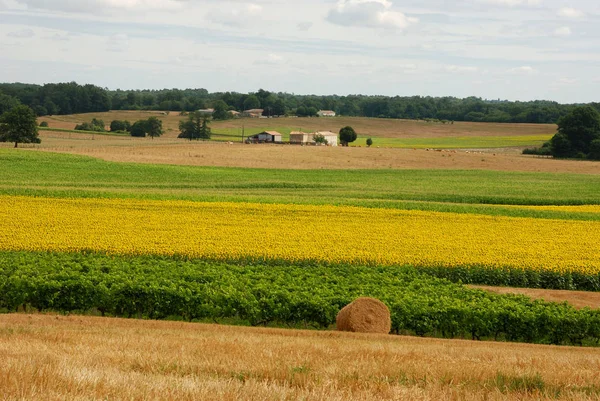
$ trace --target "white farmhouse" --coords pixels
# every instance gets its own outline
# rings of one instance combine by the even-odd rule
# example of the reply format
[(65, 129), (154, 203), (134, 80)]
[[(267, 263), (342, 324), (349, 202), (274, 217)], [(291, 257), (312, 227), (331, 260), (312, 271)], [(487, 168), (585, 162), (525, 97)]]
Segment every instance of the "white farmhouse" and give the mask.
[(320, 117), (335, 117), (336, 115), (335, 111), (329, 110), (321, 110), (317, 112), (317, 115)]

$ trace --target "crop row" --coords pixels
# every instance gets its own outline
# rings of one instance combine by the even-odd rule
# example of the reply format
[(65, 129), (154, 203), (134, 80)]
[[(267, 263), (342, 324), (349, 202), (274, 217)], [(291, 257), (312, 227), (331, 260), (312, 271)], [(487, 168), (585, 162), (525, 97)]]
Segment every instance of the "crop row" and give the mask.
[(488, 269), (509, 269), (595, 276), (600, 272), (600, 222), (505, 217), (464, 214), (351, 207), (233, 203), (217, 202), (213, 203), (116, 199), (66, 199), (2, 196), (0, 214), (0, 250), (54, 251), (61, 252), (93, 251), (112, 254), (180, 256), (224, 261), (241, 260), (264, 261), (281, 260), (292, 264), (307, 261), (322, 263), (345, 263), (367, 265), (410, 265), (420, 267), (458, 267), (479, 266)]
[(471, 289), (420, 273), (410, 268), (314, 265), (310, 266), (238, 265), (160, 257), (147, 257), (21, 252), (0, 252), (0, 310), (13, 311), (23, 307), (66, 312), (87, 312), (95, 310), (104, 315), (159, 319), (176, 318), (189, 320), (222, 319), (237, 319), (252, 325), (267, 324), (309, 325), (326, 328), (333, 324), (340, 309), (358, 296), (378, 297), (391, 308), (393, 332), (438, 336), (565, 344), (595, 344), (600, 338), (600, 310), (577, 310), (566, 304), (545, 303), (514, 295), (499, 295)]

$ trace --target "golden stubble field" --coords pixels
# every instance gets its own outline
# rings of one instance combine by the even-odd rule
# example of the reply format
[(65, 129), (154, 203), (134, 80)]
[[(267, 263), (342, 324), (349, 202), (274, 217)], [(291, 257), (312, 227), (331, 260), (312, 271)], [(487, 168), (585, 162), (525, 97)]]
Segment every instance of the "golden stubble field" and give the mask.
[(591, 400), (600, 398), (600, 349), (562, 347), (413, 338), (409, 337), (240, 327), (89, 317), (13, 314), (0, 316), (0, 385), (3, 400), (170, 400), (518, 400)]

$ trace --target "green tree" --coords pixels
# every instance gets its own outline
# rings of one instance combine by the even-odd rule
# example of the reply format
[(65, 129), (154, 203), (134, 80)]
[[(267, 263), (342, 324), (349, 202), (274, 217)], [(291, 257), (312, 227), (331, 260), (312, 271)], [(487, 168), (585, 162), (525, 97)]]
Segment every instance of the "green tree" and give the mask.
[(129, 132), (131, 128), (131, 124), (129, 121), (123, 120), (113, 120), (110, 125), (110, 131), (114, 132), (118, 131), (125, 132)]
[(373, 140), (370, 138), (369, 137), (366, 141), (366, 145), (369, 147), (371, 147), (373, 143)]
[(318, 134), (318, 133), (313, 136), (313, 138), (314, 142), (319, 145), (328, 145), (328, 141), (327, 140), (323, 134)]
[(259, 98), (255, 95), (249, 95), (244, 101), (243, 105), (244, 109), (245, 110), (256, 109), (260, 108), (261, 104)]
[(35, 113), (30, 107), (23, 105), (19, 105), (6, 112), (0, 116), (0, 142), (14, 142), (17, 149), (19, 143), (39, 143), (41, 142), (38, 136), (38, 132), (37, 121)]
[(139, 120), (134, 123), (131, 127), (130, 131), (130, 135), (134, 137), (146, 137), (148, 130), (147, 123), (148, 125), (148, 120)]
[(81, 124), (77, 125), (76, 124), (75, 130), (93, 131), (100, 132), (104, 132), (105, 130), (105, 125), (103, 120), (99, 119), (93, 118), (91, 122), (85, 122)]
[(560, 119), (558, 123), (558, 133), (551, 139), (552, 147), (552, 152), (555, 157), (573, 157), (582, 154), (588, 157), (591, 149), (591, 145), (593, 141), (600, 139), (600, 114), (597, 110), (590, 106), (582, 106), (575, 108), (568, 114)]
[(19, 105), (20, 103), (17, 98), (0, 93), (0, 115), (6, 112)]
[(213, 106), (214, 110), (213, 115), (213, 119), (218, 120), (225, 120), (229, 119), (233, 116), (232, 115), (229, 111), (229, 107), (228, 106), (224, 101), (220, 100), (216, 102), (215, 102)]
[(590, 147), (590, 151), (588, 155), (588, 158), (592, 160), (600, 160), (600, 139), (596, 139), (591, 142)]
[(341, 129), (339, 133), (340, 143), (341, 141), (342, 146), (348, 146), (349, 143), (353, 142), (357, 139), (357, 135), (355, 131), (352, 127), (348, 126), (346, 126)]
[(180, 122), (179, 126), (180, 132), (177, 138), (183, 138), (191, 140), (196, 139), (196, 140), (201, 139), (206, 140), (211, 138), (211, 130), (209, 126), (209, 116), (199, 112), (189, 113), (188, 119)]
[(160, 137), (163, 133), (162, 121), (156, 117), (152, 117), (148, 118), (146, 125), (147, 130), (147, 134), (153, 139), (156, 137)]

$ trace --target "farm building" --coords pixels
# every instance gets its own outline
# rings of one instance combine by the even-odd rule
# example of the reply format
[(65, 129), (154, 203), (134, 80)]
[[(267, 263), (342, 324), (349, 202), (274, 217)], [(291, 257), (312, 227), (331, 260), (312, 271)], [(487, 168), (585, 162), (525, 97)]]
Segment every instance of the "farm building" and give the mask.
[(335, 117), (336, 115), (335, 111), (329, 110), (321, 110), (317, 112), (317, 115), (320, 117)]
[(313, 134), (311, 135), (319, 134), (324, 136), (327, 141), (328, 146), (338, 146), (338, 135), (335, 133), (328, 131), (320, 131)]
[(314, 133), (308, 133), (297, 131), (290, 133), (290, 143), (295, 144), (311, 145), (315, 145), (314, 138), (314, 134), (320, 134), (324, 136), (327, 141), (328, 146), (338, 146), (338, 137), (335, 133), (328, 131), (321, 131)]
[(264, 109), (248, 109), (250, 110), (245, 110), (242, 112), (242, 116), (244, 117), (257, 118), (261, 118), (263, 115)]
[(214, 109), (212, 108), (208, 108), (210, 109), (201, 109), (197, 110), (199, 113), (204, 114), (212, 115), (214, 113)]
[(246, 140), (247, 143), (282, 143), (282, 134), (276, 131), (265, 131), (248, 137)]
[(291, 132), (289, 137), (290, 143), (295, 144), (309, 144), (313, 142), (313, 138), (312, 134), (307, 133), (298, 131), (294, 131), (292, 132)]

